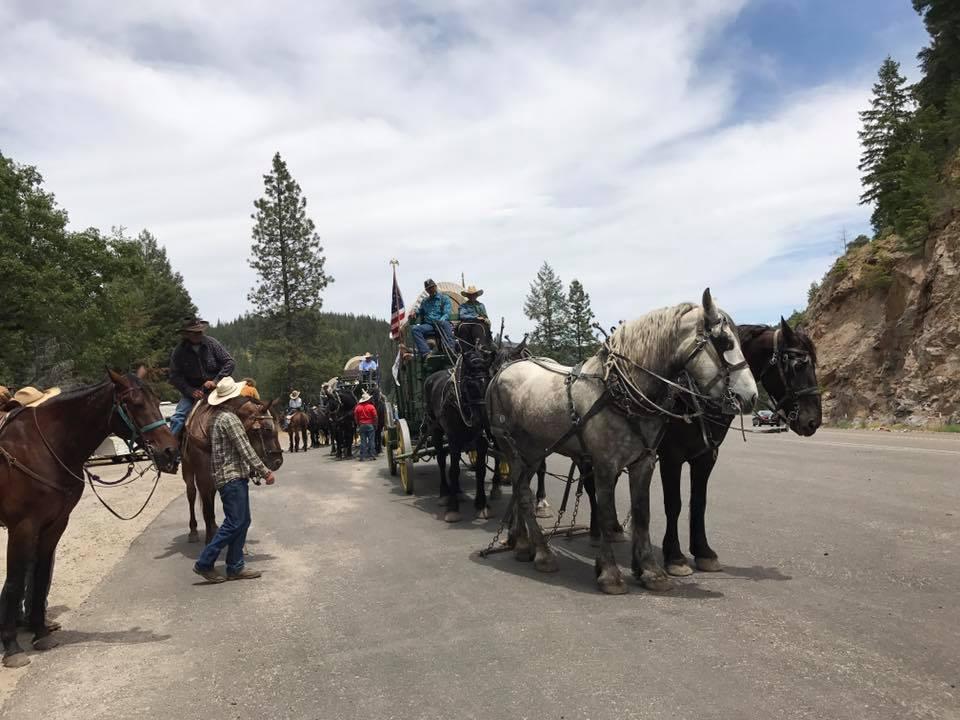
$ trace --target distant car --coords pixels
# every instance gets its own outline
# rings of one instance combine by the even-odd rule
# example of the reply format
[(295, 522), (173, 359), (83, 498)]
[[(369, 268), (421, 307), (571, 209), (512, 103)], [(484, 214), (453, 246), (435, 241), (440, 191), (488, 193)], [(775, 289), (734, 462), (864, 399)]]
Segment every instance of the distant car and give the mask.
[(777, 414), (770, 410), (761, 410), (754, 414), (752, 422), (753, 426), (780, 426), (780, 418)]

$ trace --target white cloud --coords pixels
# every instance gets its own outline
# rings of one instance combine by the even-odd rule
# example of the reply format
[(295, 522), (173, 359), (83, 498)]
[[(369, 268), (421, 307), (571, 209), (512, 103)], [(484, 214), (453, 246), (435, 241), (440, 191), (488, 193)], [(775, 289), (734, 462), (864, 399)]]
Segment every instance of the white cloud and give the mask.
[[(247, 266), (251, 211), (273, 151), (280, 150), (304, 189), (336, 282), (326, 291), (326, 309), (388, 315), (391, 257), (398, 257), (404, 293), (412, 299), (424, 277), (467, 280), (487, 287), (488, 309), (505, 316), (514, 337), (525, 329), (522, 299), (542, 259), (550, 259), (564, 280), (580, 277), (605, 324), (656, 306), (695, 298), (708, 283), (730, 311), (759, 308), (745, 278), (771, 258), (864, 218), (858, 207), (856, 115), (870, 91), (867, 73), (785, 97), (767, 117), (738, 121), (736, 102), (746, 58), (708, 67), (699, 58), (741, 9), (740, 0), (675, 3), (600, 2), (591, 4), (490, 2), (232, 3), (229, 14), (218, 4), (175, 2), (18, 4), (0, 15), (0, 86), (0, 147), (6, 155), (38, 165), (75, 225), (148, 227), (162, 240), (205, 316), (227, 319), (244, 310), (253, 275)], [(807, 260), (762, 285), (770, 316), (802, 302), (812, 266)]]

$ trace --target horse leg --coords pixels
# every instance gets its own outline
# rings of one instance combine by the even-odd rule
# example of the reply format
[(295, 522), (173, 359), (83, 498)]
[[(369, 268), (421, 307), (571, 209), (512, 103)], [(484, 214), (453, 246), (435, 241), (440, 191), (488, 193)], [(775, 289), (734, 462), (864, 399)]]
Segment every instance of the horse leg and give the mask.
[[(481, 432), (476, 442), (477, 456), (477, 462), (474, 470), (476, 481), (476, 488), (474, 504), (477, 518), (487, 520), (490, 516), (490, 512), (487, 500), (485, 488), (486, 460), (488, 447), (486, 439)], [(459, 467), (459, 458), (456, 463)], [(496, 474), (493, 479), (496, 483)]]
[(27, 609), (29, 616), (29, 627), (34, 632), (33, 647), (40, 652), (52, 649), (60, 644), (51, 636), (52, 628), (47, 625), (46, 618), (47, 601), (53, 573), (56, 547), (68, 523), (69, 512), (65, 511), (63, 517), (43, 532), (39, 539), (32, 583), (32, 595), (28, 598), (30, 605)]
[(440, 475), (440, 488), (438, 502), (441, 506), (447, 506), (450, 492), (447, 477), (446, 458), (447, 452), (442, 449), (444, 437), (443, 430), (436, 424), (431, 430), (431, 441), (434, 448), (437, 448), (436, 457)]
[(545, 518), (552, 517), (553, 513), (550, 509), (550, 505), (546, 498), (545, 484), (546, 466), (546, 459), (544, 459), (539, 466), (536, 472), (537, 478), (536, 505), (536, 516), (539, 518)]
[(195, 503), (197, 492), (195, 481), (195, 474), (192, 468), (185, 462), (182, 466), (190, 517), (189, 526), (188, 543), (194, 543), (199, 542), (199, 535), (197, 531), (197, 521), (195, 511)]
[(0, 591), (0, 641), (3, 645), (3, 666), (13, 668), (25, 666), (30, 662), (17, 640), (17, 620), (22, 606), (27, 572), (32, 564), (36, 548), (36, 539), (32, 521), (26, 520), (12, 528), (8, 528), (6, 576), (2, 591)]
[(525, 473), (514, 487), (514, 493), (517, 498), (517, 511), (526, 525), (530, 543), (533, 545), (534, 551), (533, 559), (535, 569), (542, 572), (556, 572), (559, 568), (554, 554), (550, 548), (543, 534), (536, 517), (534, 495), (529, 484), (536, 469), (525, 467)]
[(215, 535), (218, 528), (215, 518), (215, 500), (216, 490), (208, 469), (196, 471), (195, 478), (197, 493), (201, 500), (202, 513), (205, 524), (205, 543), (209, 544)]
[(672, 586), (672, 581), (660, 563), (650, 540), (649, 529), (650, 512), (649, 501), (649, 490), (654, 467), (657, 459), (655, 451), (648, 451), (628, 467), (633, 518), (633, 541), (632, 566), (634, 575), (646, 589), (657, 592), (669, 590)]
[(289, 445), (288, 450), (289, 454), (294, 452), (294, 438), (295, 434), (293, 430), (288, 426), (288, 439)]
[(694, 556), (697, 569), (706, 572), (717, 572), (722, 569), (717, 555), (709, 545), (706, 535), (705, 524), (705, 513), (707, 501), (707, 483), (716, 460), (713, 454), (708, 452), (691, 462), (690, 536), (690, 551)]
[(660, 473), (663, 492), (666, 521), (666, 529), (662, 544), (663, 555), (667, 573), (673, 576), (689, 576), (692, 572), (686, 557), (681, 549), (678, 532), (678, 522), (682, 507), (681, 486), (681, 478), (682, 462), (671, 456), (660, 456)]
[(448, 485), (449, 493), (447, 497), (447, 508), (443, 518), (447, 522), (458, 522), (462, 519), (462, 515), (459, 510), (460, 496), (462, 492), (460, 484), (460, 461), (461, 449), (458, 444), (451, 441), (449, 451), (450, 467), (448, 473)]
[(308, 430), (305, 425), (301, 430), (302, 441), (303, 445), (303, 452), (308, 452)]
[(598, 555), (595, 561), (595, 572), (600, 590), (608, 594), (623, 594), (627, 592), (627, 587), (616, 561), (612, 546), (618, 533), (618, 525), (615, 502), (616, 471), (603, 468), (599, 470), (595, 466), (592, 472), (595, 485), (597, 519), (601, 533)]

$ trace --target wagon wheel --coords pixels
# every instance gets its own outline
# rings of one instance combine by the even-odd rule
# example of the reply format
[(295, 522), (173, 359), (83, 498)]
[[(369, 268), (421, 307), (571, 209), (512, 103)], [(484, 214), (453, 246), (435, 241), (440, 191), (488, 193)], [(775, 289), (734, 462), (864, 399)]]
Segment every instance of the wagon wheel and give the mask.
[[(408, 425), (405, 419), (399, 419), (397, 422), (397, 454), (403, 454), (411, 452), (414, 446), (412, 442)], [(396, 459), (394, 461), (398, 464), (400, 473), (401, 485), (407, 494), (413, 494), (413, 462), (412, 458)]]

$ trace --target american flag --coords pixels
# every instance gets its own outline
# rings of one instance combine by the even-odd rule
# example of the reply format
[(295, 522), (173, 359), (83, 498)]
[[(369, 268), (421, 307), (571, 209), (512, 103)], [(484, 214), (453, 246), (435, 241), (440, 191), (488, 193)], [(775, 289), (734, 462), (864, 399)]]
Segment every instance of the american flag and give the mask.
[(396, 276), (396, 269), (394, 266), (393, 273), (392, 304), (391, 311), (391, 322), (390, 335), (391, 339), (400, 339), (400, 328), (401, 324), (405, 318), (405, 309), (401, 293), (398, 284)]

